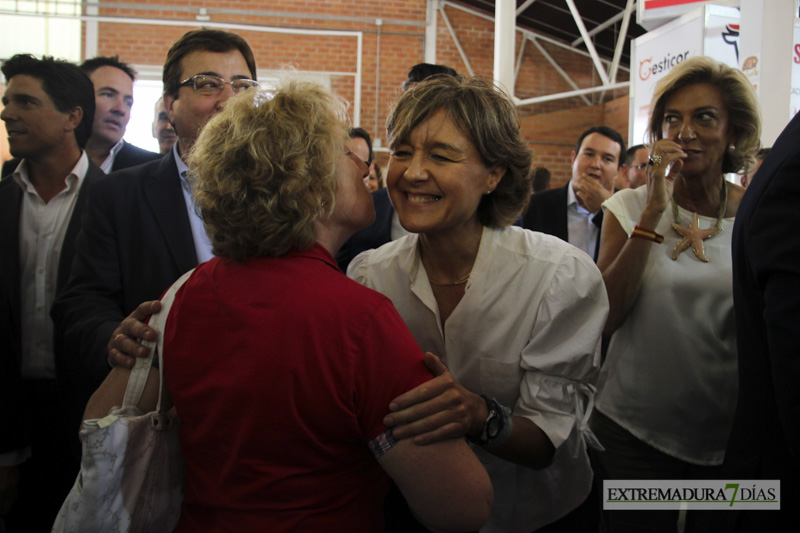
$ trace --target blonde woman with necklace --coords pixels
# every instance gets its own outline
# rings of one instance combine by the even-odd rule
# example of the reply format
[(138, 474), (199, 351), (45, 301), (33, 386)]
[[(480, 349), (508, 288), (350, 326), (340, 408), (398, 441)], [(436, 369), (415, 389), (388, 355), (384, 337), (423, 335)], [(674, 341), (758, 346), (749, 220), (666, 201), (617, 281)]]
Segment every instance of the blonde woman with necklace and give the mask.
[[(649, 123), (650, 151), (647, 188), (622, 191), (603, 204), (606, 214), (598, 262), (609, 294), (610, 312), (604, 333), (613, 335), (598, 384), (598, 401), (591, 425), (606, 450), (597, 454), (596, 474), (605, 479), (714, 479), (722, 462), (736, 402), (737, 370), (734, 314), (731, 287), (731, 229), (744, 189), (725, 180), (724, 174), (750, 167), (759, 146), (760, 126), (757, 102), (751, 85), (741, 72), (703, 56), (682, 62), (663, 78), (655, 90)], [(604, 513), (609, 531), (676, 530), (677, 511), (628, 512)], [(691, 513), (686, 531), (694, 527)]]

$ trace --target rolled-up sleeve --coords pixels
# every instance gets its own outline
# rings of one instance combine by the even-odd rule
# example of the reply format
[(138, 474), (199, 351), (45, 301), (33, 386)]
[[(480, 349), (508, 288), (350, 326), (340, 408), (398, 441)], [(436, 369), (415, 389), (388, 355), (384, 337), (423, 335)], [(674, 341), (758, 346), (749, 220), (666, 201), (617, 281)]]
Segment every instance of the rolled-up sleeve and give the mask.
[(587, 432), (586, 423), (593, 407), (594, 395), (594, 383), (600, 362), (599, 343), (608, 312), (608, 300), (601, 274), (589, 257), (575, 249), (565, 254), (554, 273), (544, 298), (540, 301), (536, 319), (528, 344), (523, 348), (521, 365), (524, 371), (519, 400), (514, 410), (515, 414), (529, 418), (546, 433), (556, 448), (566, 440), (576, 425), (579, 431)]

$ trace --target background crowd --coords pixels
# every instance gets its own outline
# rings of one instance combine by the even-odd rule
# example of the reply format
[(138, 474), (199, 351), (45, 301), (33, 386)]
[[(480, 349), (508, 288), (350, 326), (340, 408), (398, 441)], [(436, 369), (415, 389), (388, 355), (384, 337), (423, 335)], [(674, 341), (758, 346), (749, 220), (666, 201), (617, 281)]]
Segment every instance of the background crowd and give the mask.
[[(272, 90), (259, 89), (255, 56), (245, 39), (231, 32), (199, 28), (180, 37), (165, 55), (162, 98), (152, 112), (160, 155), (124, 142), (136, 72), (116, 57), (97, 57), (80, 64), (22, 54), (4, 61), (3, 119), (14, 159), (4, 164), (0, 184), (0, 423), (0, 516), (6, 531), (48, 531), (78, 473), (81, 450), (77, 435), (90, 396), (103, 383), (121, 384), (156, 332), (146, 324), (164, 291), (185, 272), (195, 269), (173, 303), (164, 338), (164, 374), (171, 403), (182, 420), (181, 447), (186, 465), (186, 489), (177, 531), (677, 531), (787, 531), (800, 524), (794, 474), (800, 474), (797, 321), (800, 317), (796, 225), (799, 119), (793, 119), (772, 149), (761, 148), (759, 110), (753, 89), (742, 73), (703, 56), (683, 61), (658, 83), (650, 109), (647, 144), (628, 147), (619, 132), (600, 124), (584, 131), (574, 143), (570, 181), (556, 189), (523, 138), (513, 100), (490, 83), (439, 65), (413, 65), (387, 120), (388, 166), (378, 167), (369, 132), (347, 123), (346, 104), (319, 84), (294, 73)], [(671, 511), (602, 511), (602, 480), (726, 479), (781, 479), (781, 511), (715, 514)]]

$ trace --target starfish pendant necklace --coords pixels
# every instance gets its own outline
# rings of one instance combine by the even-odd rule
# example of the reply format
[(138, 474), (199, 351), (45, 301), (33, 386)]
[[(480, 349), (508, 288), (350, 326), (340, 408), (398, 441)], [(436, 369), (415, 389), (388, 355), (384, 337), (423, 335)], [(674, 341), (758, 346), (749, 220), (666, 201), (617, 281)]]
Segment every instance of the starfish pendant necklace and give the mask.
[(723, 176), (722, 197), (719, 213), (715, 227), (709, 229), (703, 230), (699, 228), (699, 217), (697, 213), (693, 213), (691, 222), (689, 227), (683, 227), (678, 224), (679, 211), (674, 192), (671, 201), (673, 209), (674, 221), (672, 224), (673, 229), (682, 236), (682, 240), (675, 246), (672, 256), (672, 260), (677, 260), (680, 253), (691, 246), (696, 256), (703, 262), (710, 262), (705, 253), (703, 241), (716, 235), (722, 231), (721, 223), (727, 207), (727, 190), (726, 181)]

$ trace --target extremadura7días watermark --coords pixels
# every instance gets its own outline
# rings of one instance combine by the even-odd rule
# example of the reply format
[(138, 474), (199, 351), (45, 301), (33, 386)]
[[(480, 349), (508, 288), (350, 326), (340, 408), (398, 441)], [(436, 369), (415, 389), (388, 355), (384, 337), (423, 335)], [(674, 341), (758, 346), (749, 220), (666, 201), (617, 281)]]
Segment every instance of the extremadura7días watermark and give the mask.
[(604, 480), (603, 485), (603, 509), (608, 510), (657, 510), (680, 509), (709, 510), (780, 510), (780, 480)]

